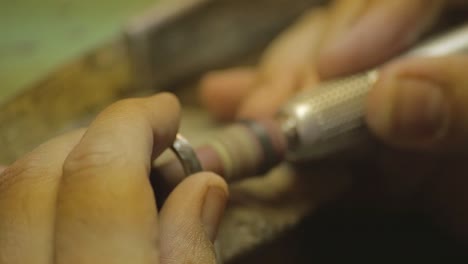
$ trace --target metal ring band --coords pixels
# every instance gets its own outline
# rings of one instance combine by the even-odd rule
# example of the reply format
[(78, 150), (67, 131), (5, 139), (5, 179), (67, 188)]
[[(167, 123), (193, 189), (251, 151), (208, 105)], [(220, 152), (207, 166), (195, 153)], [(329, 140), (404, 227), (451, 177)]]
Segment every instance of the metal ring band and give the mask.
[(241, 120), (240, 122), (245, 125), (254, 133), (260, 144), (264, 155), (263, 165), (257, 173), (263, 174), (269, 171), (280, 159), (276, 152), (272, 142), (271, 142), (269, 134), (267, 130), (259, 123), (252, 120)]
[(199, 160), (194, 150), (190, 144), (187, 139), (185, 139), (181, 134), (177, 134), (176, 138), (172, 146), (171, 145), (171, 150), (174, 152), (182, 166), (186, 175), (187, 176), (202, 171), (203, 169)]
[[(177, 134), (174, 142), (171, 147), (171, 150), (174, 152), (182, 166), (186, 175), (187, 176), (202, 171), (203, 169), (199, 160), (194, 150), (187, 139), (182, 136), (181, 134)], [(219, 251), (219, 247), (218, 243), (215, 243), (215, 247), (216, 263), (221, 264), (222, 262)]]

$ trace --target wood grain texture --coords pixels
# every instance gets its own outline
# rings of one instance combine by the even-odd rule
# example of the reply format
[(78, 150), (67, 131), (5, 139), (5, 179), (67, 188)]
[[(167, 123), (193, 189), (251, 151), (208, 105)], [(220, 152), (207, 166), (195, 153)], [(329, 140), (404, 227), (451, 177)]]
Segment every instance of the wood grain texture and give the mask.
[(0, 39), (0, 102), (4, 102), (13, 96), (44, 78), (44, 76), (72, 58), (77, 58), (90, 49), (98, 46), (119, 34), (122, 24), (130, 18), (140, 13), (147, 8), (163, 0), (121, 0), (105, 1), (85, 0), (75, 1), (53, 0), (30, 1), (26, 0), (0, 2), (0, 31), (2, 35)]
[(84, 120), (87, 116), (91, 116), (111, 102), (129, 93), (134, 89), (131, 79), (127, 57), (122, 45), (117, 43), (104, 46), (100, 49), (85, 56), (73, 63), (64, 66), (57, 72), (34, 87), (27, 90), (12, 100), (5, 103), (0, 107), (0, 144), (3, 148), (0, 152), (0, 163), (8, 163), (44, 141), (64, 131), (84, 125)]

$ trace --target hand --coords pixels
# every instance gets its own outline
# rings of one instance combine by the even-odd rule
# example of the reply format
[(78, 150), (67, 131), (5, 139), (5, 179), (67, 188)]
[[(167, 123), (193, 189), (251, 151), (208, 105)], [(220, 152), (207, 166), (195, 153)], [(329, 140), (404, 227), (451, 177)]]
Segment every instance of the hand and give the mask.
[(179, 123), (179, 104), (172, 95), (161, 94), (149, 98), (124, 100), (109, 107), (100, 114), (87, 129), (67, 134), (45, 143), (4, 170), (0, 176), (0, 263), (36, 263), (40, 264), (63, 263), (215, 263), (213, 244), (228, 194), (226, 183), (219, 177), (210, 173), (200, 173), (188, 177), (175, 188), (163, 205), (162, 210), (158, 213), (153, 191), (148, 178), (152, 160), (173, 142)]
[[(468, 235), (468, 181), (464, 176), (468, 170), (464, 161), (467, 157), (468, 99), (466, 87), (468, 80), (463, 71), (468, 65), (468, 56), (460, 56), (435, 59), (415, 59), (396, 62), (381, 70), (380, 78), (370, 94), (368, 102), (367, 121), (371, 129), (384, 144), (375, 155), (360, 166), (345, 166), (349, 178), (353, 181), (349, 190), (337, 194), (341, 198), (346, 193), (361, 200), (372, 201), (378, 206), (391, 205), (397, 209), (408, 208), (424, 210), (460, 234)], [(211, 73), (204, 77), (201, 84), (201, 95), (203, 104), (219, 118), (227, 120), (235, 118), (271, 116), (284, 101), (299, 90), (310, 87), (322, 80), (356, 72), (383, 63), (416, 41), (421, 34), (426, 31), (437, 18), (448, 1), (354, 1), (336, 0), (329, 8), (313, 10), (300, 19), (298, 23), (278, 38), (266, 52), (257, 68), (240, 68)], [(319, 171), (303, 178), (320, 177)], [(452, 0), (450, 4), (462, 4)], [(424, 96), (429, 96), (429, 101), (425, 101)]]
[(437, 19), (442, 10), (444, 1), (440, 0), (398, 0), (394, 1), (380, 0), (335, 0), (329, 7), (313, 9), (305, 14), (288, 30), (279, 36), (265, 52), (256, 68), (236, 68), (207, 74), (201, 82), (201, 100), (205, 107), (218, 118), (228, 120), (236, 117), (243, 118), (272, 116), (283, 102), (299, 90), (313, 86), (320, 80), (356, 72), (382, 63), (414, 43)]
[(468, 80), (465, 70), (468, 66), (468, 55), (457, 55), (443, 58), (426, 58), (408, 59), (390, 64), (380, 72), (380, 78), (369, 96), (366, 120), (371, 129), (387, 146), (376, 159), (377, 168), (375, 172), (382, 188), (393, 198), (405, 198), (403, 202), (413, 201), (417, 207), (422, 208), (460, 235), (468, 236), (468, 167), (466, 161), (468, 157)]

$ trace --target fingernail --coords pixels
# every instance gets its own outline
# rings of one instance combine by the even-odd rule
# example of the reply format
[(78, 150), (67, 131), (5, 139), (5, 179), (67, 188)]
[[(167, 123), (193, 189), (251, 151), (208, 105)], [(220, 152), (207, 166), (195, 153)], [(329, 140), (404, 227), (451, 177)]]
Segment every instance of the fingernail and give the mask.
[(395, 136), (401, 139), (418, 140), (424, 140), (433, 139), (442, 134), (446, 127), (449, 114), (448, 107), (448, 103), (445, 99), (445, 96), (440, 86), (431, 81), (413, 78), (398, 78), (393, 82), (389, 83), (389, 89), (395, 89), (389, 103), (393, 105), (386, 109), (391, 111), (390, 116), (387, 120), (391, 122), (388, 126), (390, 135)]
[(217, 232), (225, 209), (227, 198), (226, 192), (218, 187), (210, 187), (207, 192), (204, 201), (201, 219), (205, 232), (211, 241), (214, 242), (216, 238)]

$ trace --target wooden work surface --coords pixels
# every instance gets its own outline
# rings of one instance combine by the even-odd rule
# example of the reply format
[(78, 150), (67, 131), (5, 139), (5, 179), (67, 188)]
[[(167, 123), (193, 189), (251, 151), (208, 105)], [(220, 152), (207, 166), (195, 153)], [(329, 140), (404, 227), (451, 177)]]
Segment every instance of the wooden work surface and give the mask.
[(0, 102), (4, 102), (32, 85), (67, 62), (81, 56), (89, 50), (101, 45), (103, 41), (107, 41), (121, 32), (121, 27), (127, 20), (153, 5), (162, 0), (134, 0), (130, 1), (122, 0), (103, 0), (99, 1), (89, 0), (72, 1), (52, 0), (31, 1), (27, 0), (19, 0), (17, 1), (0, 1), (0, 31), (2, 35), (0, 39)]

